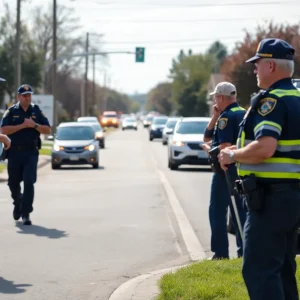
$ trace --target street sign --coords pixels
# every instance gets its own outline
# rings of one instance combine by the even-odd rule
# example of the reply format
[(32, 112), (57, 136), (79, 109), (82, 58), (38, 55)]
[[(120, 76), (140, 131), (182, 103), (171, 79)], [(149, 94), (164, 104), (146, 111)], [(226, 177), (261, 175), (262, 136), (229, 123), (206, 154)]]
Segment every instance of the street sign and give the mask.
[(145, 48), (143, 47), (136, 47), (135, 55), (136, 53), (135, 60), (137, 62), (144, 62), (145, 60)]
[(53, 126), (54, 116), (54, 106), (53, 95), (34, 95), (36, 94), (32, 95), (32, 103), (37, 104), (46, 116), (48, 119), (51, 126)]

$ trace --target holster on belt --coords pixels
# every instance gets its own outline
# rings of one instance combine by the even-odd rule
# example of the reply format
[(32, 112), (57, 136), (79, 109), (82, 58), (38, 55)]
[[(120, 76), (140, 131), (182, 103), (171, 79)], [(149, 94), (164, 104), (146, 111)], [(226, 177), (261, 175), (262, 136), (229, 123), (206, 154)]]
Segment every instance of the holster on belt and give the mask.
[(257, 184), (257, 180), (255, 176), (256, 175), (251, 174), (251, 175), (246, 177), (241, 180), (236, 180), (235, 183), (235, 188), (238, 193), (242, 196), (244, 196), (249, 211), (260, 211), (263, 209), (264, 205), (264, 201), (265, 191), (264, 187)]
[(209, 162), (212, 168), (212, 170), (214, 173), (218, 173), (223, 171), (220, 164), (218, 160), (218, 155), (220, 152), (220, 151), (218, 147), (214, 147), (208, 152), (210, 156), (209, 158)]

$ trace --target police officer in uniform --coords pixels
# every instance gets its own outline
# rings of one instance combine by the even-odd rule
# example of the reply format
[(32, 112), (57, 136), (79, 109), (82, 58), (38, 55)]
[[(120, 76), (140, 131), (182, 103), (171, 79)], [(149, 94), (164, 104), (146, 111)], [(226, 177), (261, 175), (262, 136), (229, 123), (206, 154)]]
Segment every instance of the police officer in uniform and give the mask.
[[(40, 134), (50, 134), (51, 128), (48, 120), (39, 107), (31, 102), (31, 96), (33, 93), (31, 86), (24, 84), (18, 88), (18, 103), (10, 107), (4, 114), (1, 125), (1, 131), (9, 136), (11, 140), (11, 146), (7, 153), (8, 165), (7, 164), (8, 176), (8, 185), (10, 189), (13, 200), (14, 207), (13, 214), (14, 219), (19, 220), (21, 216), (24, 225), (31, 225), (30, 214), (33, 210), (34, 190), (34, 184), (37, 178), (37, 168), (39, 152), (41, 145)], [(22, 195), (21, 191), (21, 182), (24, 181), (24, 190)]]
[[(207, 152), (211, 149), (218, 147), (218, 151), (235, 144), (238, 136), (239, 124), (241, 122), (246, 111), (237, 104), (236, 97), (237, 95), (235, 86), (228, 82), (221, 82), (216, 87), (214, 92), (210, 94), (214, 96), (215, 103), (213, 116), (206, 129), (204, 135), (204, 141), (211, 144), (202, 144), (203, 149)], [(241, 257), (243, 253), (242, 240), (237, 225), (235, 215), (231, 201), (230, 194), (225, 175), (219, 164), (217, 155), (212, 159), (214, 175), (212, 179), (209, 212), (209, 217), (211, 229), (211, 251), (214, 252), (212, 259), (229, 259), (229, 246), (227, 228), (227, 219), (228, 205), (230, 208), (231, 214), (235, 228), (238, 251), (237, 255)], [(246, 213), (243, 207), (242, 201), (237, 194), (236, 201), (242, 228), (245, 221)], [(237, 173), (234, 164), (232, 164), (229, 171), (232, 184), (237, 178)]]
[(238, 149), (223, 149), (219, 155), (219, 161), (224, 169), (228, 163), (234, 161), (238, 163), (238, 173), (241, 179), (237, 185), (237, 189), (245, 196), (249, 211), (244, 229), (245, 242), (242, 273), (251, 300), (294, 300), (299, 299), (295, 275), (296, 269), (297, 228), (300, 221), (300, 134), (299, 118), (300, 114), (300, 93), (292, 83), (291, 79), (294, 69), (293, 59), (295, 50), (285, 41), (273, 38), (269, 38), (261, 41), (258, 46), (256, 55), (247, 61), (255, 64), (255, 73), (257, 77), (258, 86), (264, 90), (251, 99), (251, 105), (241, 126)]

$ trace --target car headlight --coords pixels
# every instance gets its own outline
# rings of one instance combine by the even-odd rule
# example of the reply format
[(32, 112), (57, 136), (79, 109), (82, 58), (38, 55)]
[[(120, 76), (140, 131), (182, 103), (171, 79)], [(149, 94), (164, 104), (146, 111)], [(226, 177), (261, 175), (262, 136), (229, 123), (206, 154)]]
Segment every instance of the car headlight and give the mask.
[(85, 145), (84, 150), (92, 151), (95, 150), (95, 146), (93, 145), (88, 145), (90, 146), (86, 146)]
[(65, 148), (56, 144), (53, 146), (53, 149), (56, 151), (63, 151), (64, 149)]
[(137, 123), (133, 123), (133, 126), (136, 127), (137, 125)]
[(184, 142), (178, 141), (173, 141), (173, 145), (178, 146), (183, 146), (186, 144)]
[(115, 119), (113, 119), (112, 122), (115, 123), (118, 121)]
[(96, 137), (99, 138), (103, 137), (103, 132), (101, 131), (97, 132), (96, 133)]
[(103, 119), (102, 122), (105, 123), (108, 121), (105, 119)]

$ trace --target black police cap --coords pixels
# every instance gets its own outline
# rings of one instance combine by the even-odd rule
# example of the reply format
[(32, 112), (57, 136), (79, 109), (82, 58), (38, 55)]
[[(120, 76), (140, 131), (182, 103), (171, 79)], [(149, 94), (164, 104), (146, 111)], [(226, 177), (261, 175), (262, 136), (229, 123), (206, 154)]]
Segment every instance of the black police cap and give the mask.
[(293, 60), (294, 56), (295, 50), (290, 44), (283, 40), (275, 38), (270, 38), (266, 39), (263, 39), (259, 44), (257, 48), (257, 52), (255, 56), (247, 60), (246, 63), (250, 62), (255, 63), (258, 59), (265, 58), (284, 59), (289, 60)]
[(23, 94), (21, 95), (29, 94), (33, 94), (33, 91), (31, 86), (27, 84), (25, 84), (21, 85), (18, 89), (18, 94)]

